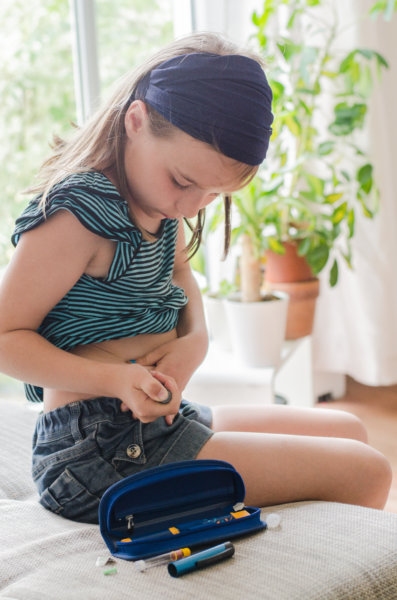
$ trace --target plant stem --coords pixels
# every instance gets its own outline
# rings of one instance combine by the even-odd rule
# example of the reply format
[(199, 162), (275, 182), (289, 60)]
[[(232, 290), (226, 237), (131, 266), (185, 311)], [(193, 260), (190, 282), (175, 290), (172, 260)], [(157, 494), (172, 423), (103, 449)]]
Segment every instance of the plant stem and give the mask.
[(240, 267), (241, 273), (241, 286), (242, 302), (258, 302), (261, 298), (260, 290), (261, 286), (261, 266), (260, 259), (255, 256), (252, 242), (249, 235), (246, 234), (242, 236), (242, 251)]

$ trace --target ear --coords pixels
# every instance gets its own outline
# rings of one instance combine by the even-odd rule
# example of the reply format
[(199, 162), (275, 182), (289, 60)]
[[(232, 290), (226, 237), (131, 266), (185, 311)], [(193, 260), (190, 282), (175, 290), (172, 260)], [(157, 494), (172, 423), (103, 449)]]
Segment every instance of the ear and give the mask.
[(134, 100), (128, 108), (126, 113), (124, 122), (127, 135), (128, 139), (132, 137), (141, 131), (145, 130), (148, 124), (148, 115), (145, 103), (140, 100)]

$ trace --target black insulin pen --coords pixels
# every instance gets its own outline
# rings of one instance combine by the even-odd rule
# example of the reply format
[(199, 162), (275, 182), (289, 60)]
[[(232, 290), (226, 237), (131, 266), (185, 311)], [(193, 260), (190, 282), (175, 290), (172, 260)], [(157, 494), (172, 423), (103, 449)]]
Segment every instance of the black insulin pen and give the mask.
[(235, 550), (233, 545), (229, 540), (228, 542), (223, 543), (174, 562), (169, 563), (168, 568), (169, 574), (174, 577), (178, 577), (186, 573), (209, 566), (227, 558), (232, 557)]

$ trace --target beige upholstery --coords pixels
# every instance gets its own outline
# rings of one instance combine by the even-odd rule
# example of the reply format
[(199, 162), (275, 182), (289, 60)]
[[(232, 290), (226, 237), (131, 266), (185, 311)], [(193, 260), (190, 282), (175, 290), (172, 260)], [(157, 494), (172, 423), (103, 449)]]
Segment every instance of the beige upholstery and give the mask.
[(241, 600), (254, 599), (295, 600), (391, 600), (397, 598), (397, 515), (352, 506), (320, 502), (295, 503), (262, 510), (264, 515), (277, 511), (282, 517), (281, 527), (235, 541), (236, 552), (234, 557), (216, 566), (174, 580), (163, 566), (143, 573), (137, 572), (129, 561), (117, 560), (117, 575), (105, 576), (102, 568), (94, 566), (98, 555), (108, 555), (97, 526), (73, 523), (50, 513), (38, 504), (35, 490), (30, 480), (30, 439), (37, 414), (24, 403), (1, 400), (0, 441), (0, 597), (9, 600), (119, 600), (123, 598), (136, 598), (140, 600), (194, 599)]

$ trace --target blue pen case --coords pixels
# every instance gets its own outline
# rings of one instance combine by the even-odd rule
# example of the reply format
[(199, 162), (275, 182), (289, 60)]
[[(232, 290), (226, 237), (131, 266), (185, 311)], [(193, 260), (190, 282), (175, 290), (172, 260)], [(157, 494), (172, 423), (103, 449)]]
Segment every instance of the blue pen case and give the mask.
[(245, 487), (242, 478), (232, 465), (224, 461), (212, 460), (193, 460), (173, 463), (156, 467), (128, 477), (112, 485), (102, 497), (99, 508), (99, 521), (101, 534), (110, 551), (114, 556), (129, 560), (141, 559), (180, 548), (211, 544), (264, 529), (266, 525), (260, 518), (260, 508), (244, 506)]

